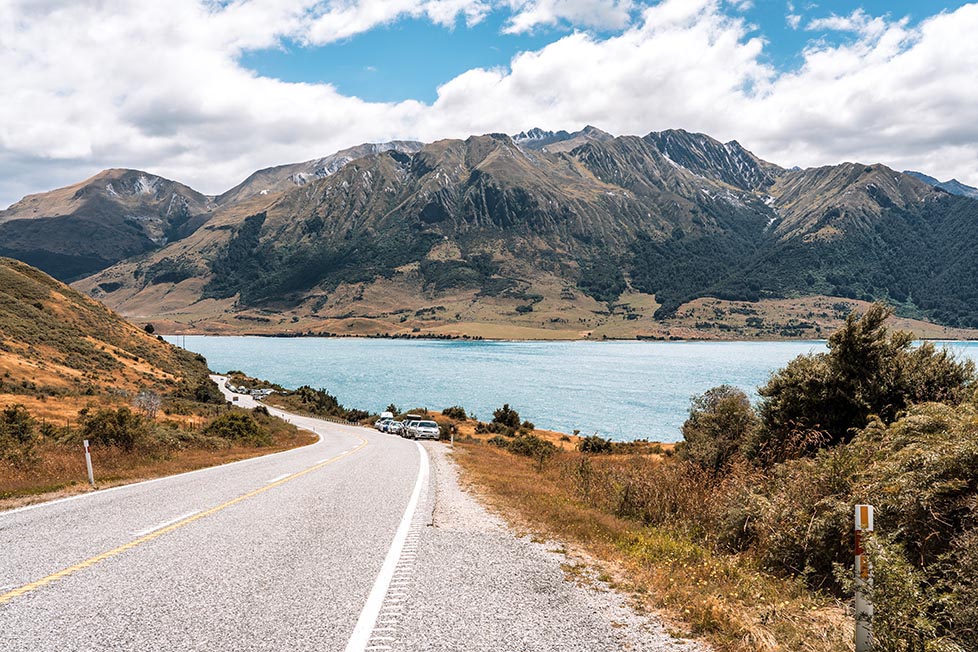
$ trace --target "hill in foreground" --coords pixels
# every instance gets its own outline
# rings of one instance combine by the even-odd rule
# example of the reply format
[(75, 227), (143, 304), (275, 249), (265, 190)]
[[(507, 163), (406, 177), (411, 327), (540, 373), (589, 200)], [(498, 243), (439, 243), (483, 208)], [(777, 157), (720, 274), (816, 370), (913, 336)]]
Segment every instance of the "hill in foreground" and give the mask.
[(208, 370), (203, 358), (165, 342), (126, 321), (96, 301), (19, 261), (0, 259), (0, 405), (26, 404), (43, 416), (72, 415), (86, 403), (106, 397), (118, 400), (145, 390), (166, 395), (199, 385), (207, 378)]
[(121, 482), (179, 472), (309, 442), (294, 427), (264, 414), (251, 415), (226, 407), (224, 398), (211, 380), (204, 358), (172, 345), (127, 322), (101, 304), (21, 262), (0, 258), (0, 509), (35, 500), (40, 493), (66, 490), (75, 491), (88, 489), (81, 440), (90, 440), (98, 484)]

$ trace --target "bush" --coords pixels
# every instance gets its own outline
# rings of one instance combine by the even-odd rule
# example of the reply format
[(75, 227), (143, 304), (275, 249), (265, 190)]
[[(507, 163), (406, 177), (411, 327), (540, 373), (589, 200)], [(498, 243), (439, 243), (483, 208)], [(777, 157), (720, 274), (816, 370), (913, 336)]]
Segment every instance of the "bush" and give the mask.
[(446, 408), (441, 412), (444, 416), (460, 421), (467, 421), (467, 416), (466, 412), (463, 407), (457, 406), (454, 406)]
[(206, 436), (219, 437), (233, 442), (256, 446), (267, 446), (273, 444), (273, 438), (270, 432), (264, 428), (249, 414), (242, 412), (231, 412), (217, 418), (210, 422), (203, 432)]
[(511, 408), (507, 403), (503, 407), (498, 409), (493, 412), (493, 419), (491, 423), (508, 429), (513, 432), (520, 427), (520, 417), (517, 411)]
[(541, 470), (547, 461), (556, 453), (557, 449), (555, 445), (535, 435), (530, 434), (528, 435), (521, 435), (510, 441), (507, 448), (512, 453), (532, 458), (537, 464), (538, 470)]
[(848, 316), (845, 325), (829, 338), (828, 353), (800, 356), (776, 373), (759, 392), (763, 399), (759, 408), (761, 424), (744, 447), (744, 454), (765, 465), (812, 453), (823, 446), (847, 442), (874, 414), (884, 423), (890, 423), (911, 403), (939, 401), (954, 405), (965, 399), (975, 378), (975, 367), (972, 361), (957, 361), (952, 354), (928, 344), (912, 348), (913, 335), (905, 332), (890, 333), (883, 323), (893, 312), (882, 304), (875, 304), (859, 319), (853, 312)]
[(594, 454), (604, 454), (611, 453), (613, 449), (612, 442), (597, 435), (591, 435), (583, 438), (578, 445), (578, 450), (583, 453)]
[(718, 473), (725, 469), (740, 450), (743, 443), (756, 429), (758, 421), (747, 395), (739, 389), (726, 385), (722, 385), (692, 398), (689, 417), (682, 427), (684, 441), (679, 448), (680, 458), (696, 464), (705, 469)]
[(111, 446), (117, 446), (130, 453), (138, 445), (147, 443), (151, 428), (149, 422), (140, 415), (131, 411), (128, 407), (122, 407), (115, 410), (111, 409), (100, 409), (93, 413), (84, 414), (81, 418), (82, 432), (82, 438), (94, 443)]
[(496, 435), (486, 441), (490, 445), (501, 448), (508, 448), (509, 440), (499, 435)]
[(17, 466), (28, 466), (36, 462), (35, 449), (37, 441), (37, 425), (35, 420), (24, 406), (19, 404), (5, 407), (0, 414), (0, 459), (5, 459)]

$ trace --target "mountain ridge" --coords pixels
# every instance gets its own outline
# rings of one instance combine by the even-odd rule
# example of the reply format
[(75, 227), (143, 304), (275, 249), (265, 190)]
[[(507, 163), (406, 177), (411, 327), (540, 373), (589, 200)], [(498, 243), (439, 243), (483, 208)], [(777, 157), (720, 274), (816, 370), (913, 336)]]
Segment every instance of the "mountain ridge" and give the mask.
[[(725, 301), (774, 301), (807, 296), (890, 301), (906, 316), (932, 319), (953, 326), (978, 326), (978, 315), (967, 284), (978, 275), (968, 264), (967, 250), (978, 242), (974, 227), (978, 201), (954, 196), (880, 164), (849, 163), (805, 169), (787, 168), (762, 160), (738, 143), (676, 129), (635, 136), (614, 136), (589, 126), (575, 133), (534, 129), (514, 135), (488, 134), (421, 144), (406, 140), (354, 148), (321, 159), (258, 171), (229, 192), (210, 199), (213, 207), (190, 234), (120, 261), (76, 285), (127, 314), (148, 318), (181, 315), (185, 323), (220, 323), (229, 328), (273, 321), (268, 315), (289, 315), (289, 324), (359, 320), (359, 329), (403, 330), (406, 314), (441, 306), (446, 314), (410, 328), (492, 322), (547, 330), (580, 325), (580, 333), (595, 333), (620, 317), (629, 324), (615, 332), (648, 333), (679, 314), (681, 307), (706, 296)], [(297, 169), (311, 170), (310, 176), (293, 179)]]
[[(675, 130), (632, 136), (586, 138), (571, 149), (546, 150), (579, 136), (536, 130), (519, 135), (492, 134), (426, 144), (416, 152), (383, 151), (348, 162), (340, 171), (282, 194), (259, 211), (198, 240), (193, 251), (174, 251), (88, 279), (81, 286), (114, 305), (147, 307), (148, 296), (172, 296), (176, 284), (191, 292), (183, 304), (214, 303), (232, 315), (250, 311), (293, 314), (300, 319), (358, 314), (355, 303), (363, 292), (398, 293), (392, 310), (422, 310), (415, 297), (437, 306), (440, 297), (468, 297), (469, 312), (500, 321), (524, 318), (554, 300), (547, 318), (562, 324), (561, 296), (569, 313), (600, 312), (627, 294), (650, 297), (656, 308), (632, 319), (635, 327), (671, 318), (683, 304), (708, 295), (735, 301), (805, 295), (832, 295), (859, 300), (886, 299), (902, 305), (906, 315), (921, 316), (941, 309), (946, 323), (966, 327), (976, 315), (959, 300), (948, 313), (941, 300), (922, 306), (913, 288), (934, 290), (918, 277), (903, 278), (888, 265), (869, 279), (856, 265), (914, 252), (886, 241), (881, 224), (902, 220), (923, 239), (933, 238), (921, 224), (952, 199), (925, 183), (881, 165), (850, 163), (803, 170), (784, 168), (759, 159), (735, 141), (722, 143), (705, 135)], [(181, 280), (168, 284), (170, 269), (183, 266)], [(852, 257), (856, 241), (867, 253)], [(852, 261), (836, 255), (843, 249)]]

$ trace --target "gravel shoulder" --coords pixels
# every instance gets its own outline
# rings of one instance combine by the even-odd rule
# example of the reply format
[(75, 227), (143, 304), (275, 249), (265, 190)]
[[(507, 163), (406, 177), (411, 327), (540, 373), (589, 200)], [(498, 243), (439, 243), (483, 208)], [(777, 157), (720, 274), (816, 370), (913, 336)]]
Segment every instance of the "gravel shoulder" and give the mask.
[(419, 527), (418, 544), (410, 581), (403, 584), (399, 593), (404, 609), (389, 623), (387, 646), (391, 650), (544, 651), (619, 651), (663, 652), (677, 650), (706, 652), (702, 644), (670, 637), (660, 620), (631, 610), (626, 599), (568, 556), (561, 545), (519, 536), (460, 485), (458, 471), (446, 445), (431, 443), (425, 445), (431, 459), (432, 475), (425, 503), (423, 527)]

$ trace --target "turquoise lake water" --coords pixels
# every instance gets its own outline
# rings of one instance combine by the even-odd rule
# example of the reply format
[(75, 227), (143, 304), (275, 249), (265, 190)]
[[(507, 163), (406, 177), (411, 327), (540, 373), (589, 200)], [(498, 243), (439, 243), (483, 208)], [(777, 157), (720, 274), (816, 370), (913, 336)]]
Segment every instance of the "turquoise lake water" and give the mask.
[[(345, 405), (379, 412), (392, 402), (402, 409), (420, 407), (439, 409), (458, 404), (482, 420), (491, 419), (492, 411), (506, 402), (539, 427), (568, 432), (595, 433), (618, 440), (644, 438), (662, 441), (678, 441), (691, 396), (723, 383), (737, 386), (751, 394), (772, 372), (800, 354), (825, 350), (825, 342), (546, 342), (389, 340), (345, 338), (172, 337), (167, 340), (205, 355), (212, 370), (223, 372), (234, 368), (292, 389), (304, 384), (327, 389)], [(961, 355), (978, 360), (978, 342), (944, 343)]]

